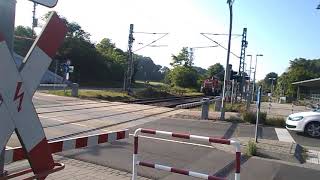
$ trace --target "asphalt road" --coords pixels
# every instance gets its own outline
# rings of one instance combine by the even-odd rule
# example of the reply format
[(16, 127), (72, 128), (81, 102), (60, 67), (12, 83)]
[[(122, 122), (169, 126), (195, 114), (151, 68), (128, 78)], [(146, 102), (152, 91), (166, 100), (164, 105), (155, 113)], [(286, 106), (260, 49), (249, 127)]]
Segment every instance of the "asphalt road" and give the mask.
[[(170, 142), (162, 139), (144, 138), (139, 138), (139, 151), (141, 160), (148, 162), (161, 164), (194, 171), (215, 175), (226, 176), (232, 180), (234, 175), (233, 168), (226, 168), (231, 163), (232, 165), (234, 158), (234, 153), (229, 153), (223, 152), (214, 148), (209, 144), (203, 144), (206, 146), (200, 146), (198, 141), (187, 141), (193, 144), (187, 144), (179, 142)], [(66, 156), (84, 161), (102, 165), (121, 170), (131, 172), (133, 145), (132, 136), (130, 139), (110, 144), (101, 145), (93, 148), (71, 151), (61, 154)], [(313, 170), (289, 165), (273, 161), (267, 161), (257, 158), (251, 158), (243, 162), (242, 171), (241, 175), (243, 179), (248, 179), (252, 180), (293, 179), (299, 180), (303, 178), (314, 179), (318, 179), (320, 175), (320, 171)], [(130, 128), (130, 134), (139, 127), (150, 128), (155, 128), (160, 130), (164, 130), (202, 135), (209, 135), (217, 137), (225, 137), (232, 124), (224, 123), (214, 123), (202, 121), (189, 121), (166, 118)], [(143, 167), (139, 167), (139, 174), (150, 178), (170, 180), (183, 179), (196, 179), (189, 177), (163, 172)], [(245, 135), (252, 130), (253, 126), (244, 126), (240, 125), (238, 134), (234, 132), (227, 135), (233, 138)], [(175, 141), (178, 139), (172, 138), (168, 139)], [(273, 131), (270, 128), (265, 131)]]
[[(73, 135), (85, 135), (105, 132), (108, 131), (129, 128), (131, 133), (138, 127), (153, 128), (161, 130), (182, 132), (207, 136), (230, 138), (245, 137), (253, 137), (254, 133), (254, 126), (250, 125), (221, 122), (214, 123), (209, 121), (189, 120), (183, 120), (168, 118), (168, 115), (181, 112), (166, 108), (111, 102), (96, 102), (36, 93), (33, 100), (48, 139)], [(156, 139), (141, 138), (140, 143), (140, 150), (142, 160), (159, 163), (180, 168), (207, 173), (212, 175), (216, 174), (233, 178), (233, 169), (224, 169), (228, 164), (233, 163), (234, 154), (223, 152), (213, 148), (209, 143), (200, 147), (199, 142), (193, 141), (192, 144), (186, 144), (182, 142), (172, 142)], [(132, 157), (132, 138), (113, 143), (102, 145), (84, 149), (65, 152), (63, 155), (77, 159), (111, 167), (120, 170), (131, 171)], [(295, 166), (290, 166), (279, 162), (262, 160), (263, 159), (251, 158), (243, 162), (242, 173), (242, 179), (262, 180), (281, 179), (319, 179), (320, 173), (313, 170)], [(195, 179), (189, 177), (163, 172), (147, 168), (139, 168), (139, 174), (149, 177), (168, 180), (177, 179)], [(320, 140), (290, 133), (296, 142), (310, 146), (319, 146)], [(270, 127), (264, 127), (260, 129), (259, 138), (278, 140), (278, 138), (274, 128)], [(14, 136), (9, 141), (8, 146), (14, 147), (19, 145), (19, 140)]]

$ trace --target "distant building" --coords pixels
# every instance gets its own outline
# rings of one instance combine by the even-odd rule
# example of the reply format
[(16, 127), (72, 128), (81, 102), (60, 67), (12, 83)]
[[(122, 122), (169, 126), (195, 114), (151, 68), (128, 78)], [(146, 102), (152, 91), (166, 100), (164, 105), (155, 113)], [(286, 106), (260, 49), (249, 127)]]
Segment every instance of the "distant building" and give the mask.
[(318, 102), (320, 102), (320, 78), (315, 78), (317, 79), (313, 79), (296, 82), (292, 83), (292, 85), (296, 85), (297, 87), (297, 97), (299, 98), (303, 96), (304, 97), (312, 100)]
[[(42, 78), (41, 83), (44, 84), (62, 84), (63, 82), (63, 77), (60, 76), (48, 70), (47, 71)], [(21, 56), (15, 53), (14, 54), (14, 59), (17, 66), (18, 68), (21, 65), (24, 58)]]

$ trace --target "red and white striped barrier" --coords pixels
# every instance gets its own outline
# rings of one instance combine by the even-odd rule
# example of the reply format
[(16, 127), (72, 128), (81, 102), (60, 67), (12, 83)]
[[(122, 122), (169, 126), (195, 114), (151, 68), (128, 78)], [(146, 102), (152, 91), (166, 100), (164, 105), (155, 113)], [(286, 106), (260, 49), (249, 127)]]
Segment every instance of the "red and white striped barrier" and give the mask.
[(240, 163), (241, 158), (240, 143), (236, 141), (233, 140), (217, 138), (201, 136), (188, 134), (177, 133), (150, 129), (144, 129), (140, 128), (135, 131), (134, 136), (134, 146), (133, 161), (132, 180), (136, 180), (137, 178), (137, 167), (138, 165), (152, 168), (166, 171), (184, 175), (190, 176), (202, 179), (213, 180), (223, 180), (227, 178), (223, 178), (195, 172), (183, 170), (176, 168), (166, 166), (157, 164), (153, 164), (146, 162), (139, 161), (138, 152), (138, 134), (139, 132), (147, 134), (160, 135), (169, 137), (173, 137), (177, 138), (195, 140), (205, 142), (215, 143), (222, 144), (231, 145), (235, 146), (236, 151), (235, 176), (235, 180), (240, 180), (240, 171), (241, 161)]
[[(74, 149), (76, 149), (93, 146), (104, 143), (110, 143), (118, 140), (125, 139), (129, 137), (129, 132), (126, 128), (126, 130), (112, 132), (87, 136), (79, 137), (72, 138), (49, 142), (49, 149), (52, 153), (56, 153)], [(22, 160), (26, 158), (26, 156), (21, 146), (17, 148), (10, 148), (6, 149), (5, 156), (5, 163), (8, 164), (17, 161)]]

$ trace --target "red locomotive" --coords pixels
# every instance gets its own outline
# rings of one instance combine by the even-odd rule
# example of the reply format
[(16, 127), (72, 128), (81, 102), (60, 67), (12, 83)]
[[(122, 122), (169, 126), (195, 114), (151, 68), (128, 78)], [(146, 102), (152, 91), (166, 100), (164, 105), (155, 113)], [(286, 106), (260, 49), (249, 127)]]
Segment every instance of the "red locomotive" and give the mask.
[(201, 87), (201, 92), (202, 92), (206, 95), (213, 95), (215, 96), (220, 94), (222, 89), (222, 85), (220, 81), (215, 77), (211, 77), (213, 78), (205, 79)]

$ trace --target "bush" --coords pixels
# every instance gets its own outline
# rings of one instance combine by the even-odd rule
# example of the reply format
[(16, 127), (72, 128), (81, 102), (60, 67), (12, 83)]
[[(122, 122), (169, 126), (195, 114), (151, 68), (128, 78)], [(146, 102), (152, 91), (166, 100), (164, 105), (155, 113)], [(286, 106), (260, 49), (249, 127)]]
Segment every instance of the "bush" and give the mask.
[(242, 113), (246, 111), (246, 107), (245, 104), (241, 104), (242, 103), (238, 104), (226, 104), (225, 107), (225, 112), (237, 112)]
[(266, 122), (264, 123), (267, 125), (278, 127), (285, 127), (285, 119), (283, 118), (276, 118), (272, 117), (274, 118), (267, 118)]
[(197, 71), (190, 67), (180, 66), (178, 66), (171, 70), (169, 74), (166, 77), (170, 79), (169, 81), (175, 86), (182, 87), (186, 88), (185, 87), (195, 88), (197, 87), (197, 83), (198, 77)]
[(248, 142), (248, 144), (246, 150), (246, 155), (250, 156), (254, 156), (257, 155), (257, 147), (255, 142), (251, 140)]
[[(252, 123), (250, 124), (255, 124), (256, 122), (256, 112), (247, 111), (249, 112), (244, 112), (242, 115), (244, 121), (247, 122)], [(259, 115), (259, 124), (265, 124), (266, 120), (267, 114), (263, 112), (260, 112)]]
[(160, 91), (156, 89), (151, 87), (147, 87), (146, 89), (140, 91), (135, 94), (137, 97), (148, 98), (152, 98), (165, 97), (172, 96), (172, 95), (165, 91)]

